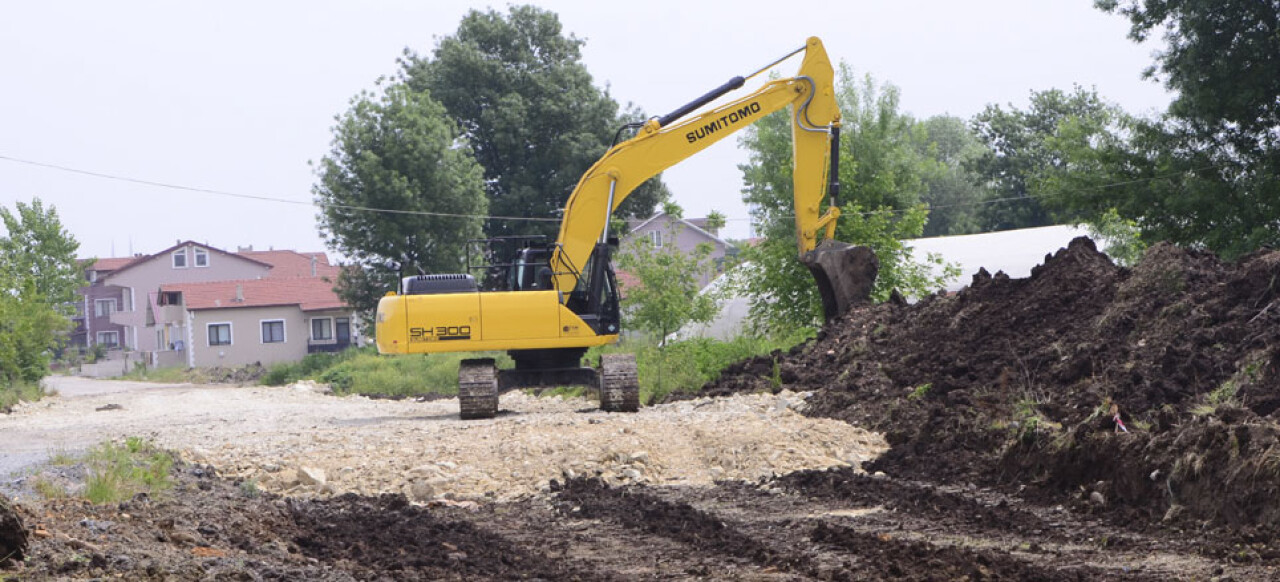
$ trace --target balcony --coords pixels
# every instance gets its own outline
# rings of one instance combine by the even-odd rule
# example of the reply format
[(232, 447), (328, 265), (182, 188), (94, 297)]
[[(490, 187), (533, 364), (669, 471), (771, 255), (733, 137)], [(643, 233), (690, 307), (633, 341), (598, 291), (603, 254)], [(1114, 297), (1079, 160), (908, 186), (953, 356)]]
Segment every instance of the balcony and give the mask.
[(348, 339), (341, 340), (308, 340), (307, 354), (316, 353), (334, 353), (342, 351), (350, 347), (352, 342)]

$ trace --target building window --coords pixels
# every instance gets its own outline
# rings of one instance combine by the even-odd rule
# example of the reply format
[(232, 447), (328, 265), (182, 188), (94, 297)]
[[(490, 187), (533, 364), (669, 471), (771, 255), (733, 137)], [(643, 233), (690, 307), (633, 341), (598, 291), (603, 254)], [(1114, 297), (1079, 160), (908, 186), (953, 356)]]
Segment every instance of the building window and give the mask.
[(658, 230), (653, 230), (648, 233), (650, 240), (652, 244), (653, 248), (663, 248), (663, 240), (662, 231)]
[(112, 299), (99, 299), (95, 300), (95, 317), (108, 317), (113, 312), (117, 310), (117, 305), (116, 301), (113, 297)]
[(194, 248), (194, 267), (207, 267), (209, 264), (209, 258), (207, 250), (202, 248)]
[(186, 248), (175, 251), (172, 255), (172, 260), (173, 268), (177, 269), (186, 268), (187, 266), (187, 261)]
[(116, 347), (119, 345), (118, 340), (118, 332), (111, 331), (109, 332), (97, 332), (96, 337), (96, 343), (100, 345), (104, 345), (108, 347)]
[(335, 318), (335, 327), (336, 337), (339, 342), (350, 342), (350, 318)]
[(208, 342), (209, 346), (232, 345), (231, 323), (214, 323), (208, 325)]
[(333, 340), (332, 318), (315, 318), (311, 320), (312, 326), (312, 340)]
[(262, 332), (262, 343), (281, 343), (285, 342), (285, 326), (283, 320), (267, 320), (261, 322)]

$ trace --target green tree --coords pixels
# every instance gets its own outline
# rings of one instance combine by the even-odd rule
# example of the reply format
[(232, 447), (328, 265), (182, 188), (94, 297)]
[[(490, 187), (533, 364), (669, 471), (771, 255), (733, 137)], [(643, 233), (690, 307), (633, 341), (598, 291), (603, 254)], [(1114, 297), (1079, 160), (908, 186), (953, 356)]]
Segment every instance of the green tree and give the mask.
[(465, 266), (465, 241), (481, 236), (481, 218), (487, 211), (482, 172), (445, 109), (425, 92), (409, 90), (403, 83), (391, 83), (379, 97), (366, 92), (353, 99), (349, 110), (338, 118), (330, 151), (317, 166), (318, 181), (312, 189), (320, 208), (319, 226), (328, 246), (348, 257), (354, 268), (342, 271), (337, 288), (343, 299), (367, 315), (385, 291), (394, 288), (397, 267), (413, 274), (418, 270), (429, 273), (460, 272)]
[(1142, 241), (1148, 244), (1164, 240), (1187, 246), (1209, 249), (1229, 259), (1265, 245), (1280, 245), (1280, 161), (1275, 154), (1243, 157), (1238, 152), (1201, 136), (1170, 118), (1162, 120), (1129, 120), (1124, 137), (1088, 138), (1089, 129), (1078, 129), (1078, 124), (1066, 124), (1053, 144), (1071, 160), (1070, 167), (1043, 174), (1040, 185), (1052, 204), (1069, 209), (1071, 213), (1093, 226), (1104, 224), (1112, 210), (1122, 219), (1137, 226)]
[(29, 278), (34, 284), (34, 292), (52, 304), (59, 313), (69, 316), (74, 312), (78, 289), (84, 285), (84, 268), (76, 258), (79, 244), (71, 234), (63, 228), (55, 208), (50, 207), (46, 210), (41, 200), (37, 198), (29, 205), (17, 201), (14, 213), (0, 206), (0, 217), (8, 234), (0, 240), (0, 253), (5, 259), (4, 268), (19, 277), (14, 280), (19, 286)]
[(1102, 10), (1123, 15), (1131, 21), (1130, 37), (1140, 43), (1156, 30), (1163, 30), (1167, 49), (1156, 54), (1156, 64), (1145, 73), (1178, 93), (1165, 117), (1154, 120), (1132, 120), (1126, 130), (1129, 139), (1088, 142), (1076, 137), (1061, 146), (1073, 148), (1077, 161), (1094, 166), (1091, 174), (1053, 174), (1059, 202), (1095, 222), (1114, 209), (1119, 217), (1136, 225), (1144, 242), (1167, 240), (1184, 245), (1207, 248), (1230, 258), (1266, 245), (1280, 245), (1280, 110), (1280, 6), (1268, 0), (1097, 0), (1094, 4)]
[(711, 232), (717, 232), (727, 224), (727, 217), (722, 213), (714, 209), (709, 211), (705, 219), (705, 229)]
[(1280, 5), (1273, 0), (1094, 0), (1100, 10), (1123, 15), (1131, 22), (1130, 38), (1141, 43), (1157, 30), (1163, 30), (1167, 48), (1156, 54), (1156, 64), (1145, 72), (1146, 77), (1161, 81), (1178, 95), (1169, 108), (1170, 116), (1190, 123), (1196, 134), (1220, 136), (1242, 152), (1270, 150), (1278, 146), (1280, 118)]
[(83, 269), (74, 256), (80, 244), (64, 229), (53, 207), (45, 208), (37, 198), (29, 205), (17, 202), (16, 213), (0, 208), (6, 234), (0, 241), (0, 390), (0, 405), (11, 399), (5, 395), (16, 388), (36, 383), (49, 372), (49, 362), (53, 353), (64, 341), (70, 326), (68, 315), (74, 311), (76, 289), (83, 285)]
[(1061, 149), (1052, 147), (1050, 143), (1064, 122), (1075, 119), (1086, 120), (1076, 127), (1087, 127), (1103, 133), (1113, 127), (1120, 113), (1117, 107), (1102, 100), (1095, 92), (1077, 86), (1070, 93), (1055, 89), (1031, 93), (1029, 108), (1025, 112), (1010, 105), (1008, 111), (997, 105), (990, 105), (972, 121), (976, 134), (989, 150), (971, 163), (972, 167), (984, 180), (993, 185), (986, 204), (981, 207), (980, 216), (983, 231), (989, 231), (1044, 226), (1073, 219), (1069, 212), (1055, 212), (1043, 203), (1044, 192), (1037, 189), (1038, 181), (1044, 174), (1061, 170), (1072, 162)]
[[(655, 335), (660, 341), (687, 324), (708, 322), (718, 313), (718, 300), (711, 294), (701, 293), (701, 279), (713, 271), (710, 256), (712, 248), (708, 243), (699, 244), (693, 252), (685, 253), (672, 244), (656, 249), (648, 238), (640, 237), (626, 246), (618, 256), (618, 269), (630, 276), (623, 279), (621, 291), (623, 295), (622, 306), (626, 327), (646, 331)], [(670, 240), (675, 240), (678, 233), (678, 226), (674, 226), (667, 234)]]
[[(841, 66), (837, 82), (837, 96), (843, 116), (840, 174), (843, 203), (836, 239), (849, 243), (871, 245), (881, 263), (881, 275), (876, 279), (875, 297), (885, 298), (895, 287), (908, 294), (923, 294), (941, 286), (941, 279), (914, 275), (923, 273), (909, 263), (910, 250), (897, 241), (920, 236), (927, 213), (920, 202), (926, 188), (924, 176), (933, 162), (924, 156), (926, 133), (911, 117), (899, 111), (899, 90), (890, 84), (879, 85), (869, 75), (856, 80), (848, 66)], [(812, 326), (820, 320), (822, 307), (814, 280), (797, 258), (792, 190), (792, 151), (789, 112), (778, 112), (749, 127), (740, 142), (749, 152), (749, 163), (742, 166), (745, 185), (744, 198), (752, 207), (752, 216), (765, 240), (743, 251), (742, 260), (750, 262), (751, 275), (738, 278), (738, 287), (752, 298), (750, 316), (759, 331), (770, 333), (792, 333), (796, 328)]]
[[(583, 41), (565, 33), (556, 14), (533, 6), (512, 6), (506, 15), (492, 10), (468, 12), (454, 35), (441, 39), (430, 57), (407, 53), (402, 65), (405, 82), (416, 91), (426, 91), (443, 104), (473, 148), (484, 173), (491, 214), (496, 217), (556, 217), (583, 173), (608, 149), (622, 123), (617, 102), (592, 84), (592, 78), (580, 60)], [(668, 197), (665, 187), (655, 178), (636, 190), (618, 211), (623, 216), (651, 216), (656, 203)], [(558, 224), (494, 219), (485, 228), (490, 235), (557, 234)], [(626, 115), (633, 120), (644, 119), (644, 114), (634, 110)]]
[(960, 118), (945, 115), (932, 117), (920, 123), (926, 136), (920, 155), (926, 160), (924, 175), (925, 191), (921, 198), (930, 208), (922, 235), (927, 237), (972, 234), (980, 231), (978, 212), (980, 204), (987, 196), (982, 180), (971, 168), (974, 161), (985, 153), (986, 149), (965, 121)]

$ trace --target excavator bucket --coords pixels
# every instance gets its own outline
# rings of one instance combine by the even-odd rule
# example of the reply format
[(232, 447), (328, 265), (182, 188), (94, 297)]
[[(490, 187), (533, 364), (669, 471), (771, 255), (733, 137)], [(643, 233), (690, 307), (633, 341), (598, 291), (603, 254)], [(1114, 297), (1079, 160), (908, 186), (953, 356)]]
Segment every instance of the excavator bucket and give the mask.
[(879, 266), (878, 259), (869, 247), (857, 246), (828, 239), (818, 244), (814, 250), (804, 253), (799, 260), (808, 267), (816, 281), (823, 303), (825, 321), (829, 322), (841, 316), (854, 306), (869, 301)]

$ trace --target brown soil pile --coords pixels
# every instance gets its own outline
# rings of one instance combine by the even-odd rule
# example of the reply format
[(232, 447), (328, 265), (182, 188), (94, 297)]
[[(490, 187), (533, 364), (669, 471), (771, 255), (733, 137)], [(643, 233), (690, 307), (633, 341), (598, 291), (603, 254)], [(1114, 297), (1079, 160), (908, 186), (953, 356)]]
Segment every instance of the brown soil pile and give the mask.
[(0, 495), (0, 569), (8, 568), (11, 564), (22, 561), (25, 557), (28, 542), (26, 530), (20, 517), (11, 504), (7, 497)]
[(866, 468), (899, 477), (1004, 486), (1026, 496), (1111, 515), (1140, 525), (1161, 521), (1182, 525), (1203, 522), (1237, 528), (1246, 537), (1259, 526), (1269, 530), (1280, 524), (1280, 506), (1272, 502), (1280, 488), (1280, 314), (1280, 252), (1261, 252), (1228, 264), (1209, 254), (1157, 244), (1133, 270), (1116, 266), (1083, 237), (1049, 257), (1024, 280), (978, 272), (971, 286), (952, 296), (932, 296), (915, 305), (887, 304), (857, 310), (824, 328), (816, 339), (790, 352), (741, 362), (704, 389), (703, 395), (773, 389), (777, 377), (788, 390), (816, 390), (808, 414), (841, 419), (886, 433), (892, 450)]

